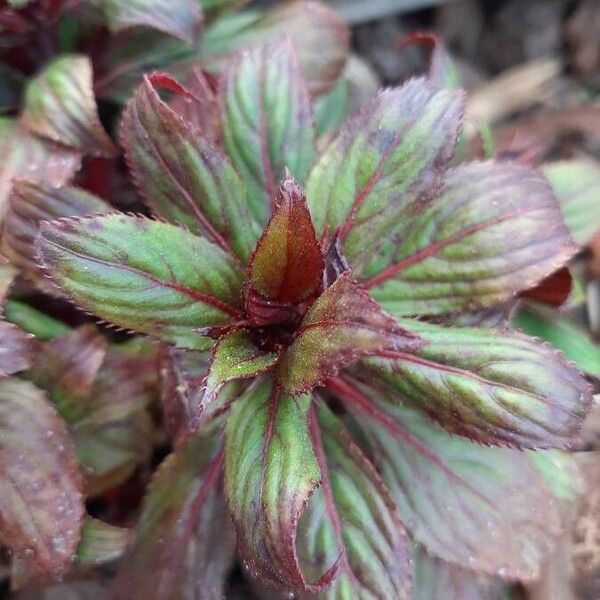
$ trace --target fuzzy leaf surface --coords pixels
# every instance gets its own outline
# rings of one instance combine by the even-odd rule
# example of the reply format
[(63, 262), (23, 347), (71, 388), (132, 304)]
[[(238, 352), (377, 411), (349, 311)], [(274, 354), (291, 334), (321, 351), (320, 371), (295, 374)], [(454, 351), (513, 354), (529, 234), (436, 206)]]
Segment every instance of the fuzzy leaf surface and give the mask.
[(224, 149), (247, 184), (249, 206), (258, 223), (264, 224), (277, 201), (277, 190), (287, 168), (298, 181), (304, 181), (315, 155), (310, 103), (305, 82), (302, 76), (294, 48), (288, 39), (278, 43), (261, 46), (237, 55), (222, 76), (220, 91), (222, 132)]
[(195, 101), (188, 91), (167, 75), (157, 73), (145, 77), (126, 109), (121, 127), (121, 137), (129, 166), (138, 187), (148, 201), (154, 213), (174, 223), (181, 223), (195, 233), (201, 234), (225, 250), (233, 250), (242, 260), (247, 260), (258, 238), (258, 228), (248, 212), (246, 193), (243, 183), (225, 154), (203, 131), (198, 131), (171, 109), (159, 96), (157, 90), (162, 87), (175, 92), (180, 97)]
[(520, 290), (531, 288), (562, 266), (577, 250), (563, 221), (557, 200), (546, 180), (531, 168), (514, 164), (488, 162), (465, 165), (449, 171), (437, 198), (411, 220), (409, 229), (393, 253), (391, 264), (366, 282), (373, 295), (392, 315), (437, 314), (478, 309), (507, 300)]
[(32, 341), (30, 337), (15, 325), (4, 320), (0, 319), (0, 377), (4, 377), (30, 368), (33, 351)]
[(221, 439), (197, 435), (178, 451), (168, 456), (156, 471), (144, 501), (132, 548), (124, 559), (111, 596), (116, 600), (219, 600), (223, 598), (225, 578), (234, 558), (235, 539), (221, 495), (220, 478), (223, 455)]
[[(40, 222), (66, 217), (81, 216), (112, 211), (111, 206), (101, 199), (81, 189), (71, 186), (59, 187), (19, 180), (14, 182), (13, 191), (8, 204), (0, 241), (2, 253), (30, 279), (45, 289), (49, 287), (38, 264), (34, 243), (39, 231)], [(56, 294), (56, 288), (52, 289)]]
[(543, 172), (549, 181), (561, 207), (562, 213), (572, 236), (578, 244), (585, 245), (590, 242), (592, 238), (600, 232), (600, 167), (592, 161), (575, 160), (552, 163), (544, 166)]
[(562, 527), (558, 505), (524, 453), (509, 449), (487, 448), (460, 437), (452, 436), (430, 421), (420, 412), (398, 407), (377, 408), (367, 396), (347, 404), (357, 417), (373, 449), (376, 462), (411, 535), (433, 555), (463, 567), (492, 575), (497, 574), (507, 578), (531, 580), (538, 576), (541, 563), (559, 535)]
[(267, 371), (275, 365), (279, 357), (279, 353), (271, 352), (262, 352), (253, 343), (249, 333), (242, 331), (226, 334), (215, 346), (206, 375), (202, 379), (199, 385), (188, 391), (186, 407), (192, 427), (197, 426), (200, 418), (207, 408), (217, 397), (226, 384), (237, 379), (249, 379)]
[(84, 512), (84, 504), (78, 467), (66, 426), (45, 398), (43, 392), (28, 382), (15, 379), (0, 381), (0, 494), (2, 501), (0, 508), (1, 535), (3, 543), (18, 556), (41, 571), (58, 575), (68, 568), (78, 545)]
[(425, 342), (413, 355), (406, 354), (388, 358), (369, 358), (364, 361), (370, 384), (385, 392), (394, 404), (407, 403), (411, 406), (422, 409), (449, 431), (463, 435), (484, 444), (495, 444), (534, 448), (570, 448), (577, 440), (582, 422), (591, 402), (591, 388), (575, 368), (564, 360), (558, 351), (520, 333), (471, 328), (451, 328), (425, 323), (404, 320), (399, 323), (416, 332)]
[(580, 370), (600, 379), (600, 346), (589, 336), (585, 330), (579, 327), (566, 318), (560, 316), (553, 311), (540, 306), (524, 305), (511, 321), (513, 325), (527, 334), (541, 338), (560, 350), (567, 359), (574, 362)]
[(294, 304), (306, 300), (321, 287), (324, 261), (306, 204), (306, 200), (296, 182), (289, 175), (280, 187), (278, 198), (273, 214), (258, 243), (249, 267), (249, 280), (254, 290), (267, 299), (284, 304)]
[(195, 0), (93, 0), (94, 3), (99, 5), (103, 11), (109, 28), (115, 33), (136, 26), (146, 26), (179, 38), (190, 44), (195, 40), (199, 31), (202, 19), (202, 14), (199, 2)]
[(24, 109), (21, 118), (22, 124), (32, 132), (85, 153), (109, 157), (114, 156), (116, 150), (110, 138), (103, 128), (99, 119), (94, 95), (92, 66), (89, 58), (81, 55), (66, 55), (55, 59), (39, 74), (30, 81), (25, 94)]
[(318, 593), (315, 597), (324, 600), (341, 600), (347, 598), (371, 598), (381, 600), (405, 600), (412, 598), (410, 577), (408, 541), (395, 504), (373, 466), (354, 441), (344, 426), (324, 404), (318, 404), (318, 417), (311, 415), (311, 436), (323, 475), (323, 484), (311, 499), (300, 521), (298, 537), (298, 551), (307, 576), (327, 571), (337, 564), (336, 577), (330, 587)]
[(309, 395), (293, 398), (281, 392), (267, 377), (259, 380), (246, 391), (232, 407), (226, 426), (225, 465), (225, 492), (238, 537), (238, 548), (249, 569), (271, 583), (297, 589), (318, 588), (320, 575), (312, 582), (306, 581), (299, 565), (295, 543), (298, 520), (306, 503), (320, 482), (321, 472), (312, 448), (308, 428), (307, 416), (311, 400)]
[(359, 114), (346, 123), (336, 138), (324, 152), (310, 174), (305, 191), (318, 235), (329, 225), (329, 237), (337, 232), (343, 243), (344, 254), (358, 276), (367, 268), (370, 259), (385, 239), (395, 234), (402, 236), (410, 227), (410, 219), (422, 203), (430, 199), (436, 190), (438, 178), (452, 156), (464, 108), (464, 98), (460, 91), (440, 90), (424, 79), (414, 79), (401, 87), (381, 92), (363, 108)]
[(113, 214), (101, 217), (66, 219), (43, 225), (38, 244), (44, 263), (57, 283), (83, 308), (116, 325), (135, 330), (184, 347), (207, 350), (213, 343), (205, 335), (210, 328), (227, 325), (241, 315), (238, 306), (243, 273), (235, 260), (215, 245), (173, 225), (138, 217)]
[(375, 355), (384, 351), (400, 350), (411, 352), (420, 346), (420, 337), (398, 325), (395, 320), (382, 311), (365, 290), (354, 280), (349, 272), (345, 272), (316, 300), (306, 313), (293, 342), (286, 351), (278, 370), (278, 378), (282, 386), (288, 393), (295, 394), (310, 390), (325, 379), (334, 375), (343, 367), (363, 356)]

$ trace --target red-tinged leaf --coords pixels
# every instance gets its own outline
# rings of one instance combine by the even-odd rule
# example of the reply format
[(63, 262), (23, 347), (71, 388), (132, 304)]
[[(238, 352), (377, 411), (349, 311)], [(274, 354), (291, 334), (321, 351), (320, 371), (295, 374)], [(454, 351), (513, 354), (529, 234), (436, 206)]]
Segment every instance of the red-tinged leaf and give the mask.
[(45, 291), (51, 291), (56, 294), (56, 287), (49, 285), (39, 266), (34, 243), (39, 232), (40, 222), (64, 217), (81, 216), (111, 211), (110, 205), (99, 198), (83, 190), (70, 186), (58, 187), (18, 180), (13, 183), (13, 189), (4, 220), (0, 242), (2, 253), (31, 280), (40, 286)]
[(30, 368), (33, 351), (32, 338), (16, 326), (11, 323), (0, 319), (0, 377), (4, 377)]
[(0, 536), (4, 544), (20, 557), (43, 572), (59, 574), (67, 570), (78, 545), (84, 510), (84, 505), (78, 468), (71, 442), (65, 425), (45, 398), (43, 393), (28, 382), (11, 379), (0, 382), (0, 495), (2, 499), (0, 506)]
[(200, 3), (196, 0), (93, 0), (103, 11), (109, 28), (112, 32), (117, 32), (137, 26), (145, 26), (168, 34), (181, 39), (189, 44), (194, 42), (200, 30), (202, 15)]
[(264, 224), (277, 202), (277, 187), (288, 171), (299, 181), (303, 182), (314, 159), (315, 153), (311, 108), (306, 85), (300, 70), (295, 49), (288, 38), (275, 44), (261, 46), (241, 53), (233, 59), (221, 79), (220, 92), (223, 145), (233, 164), (241, 174), (248, 187), (248, 201), (253, 214), (259, 223)]
[(562, 305), (568, 298), (571, 292), (572, 284), (572, 278), (570, 270), (565, 266), (543, 280), (536, 286), (525, 291), (520, 294), (521, 297), (557, 307)]
[(26, 91), (24, 108), (21, 118), (21, 124), (35, 134), (76, 149), (83, 153), (110, 157), (115, 155), (116, 150), (110, 138), (104, 130), (99, 119), (93, 90), (92, 67), (89, 57), (78, 55), (66, 55), (55, 59), (36, 77), (30, 81)]
[(312, 449), (308, 428), (307, 418), (311, 397), (307, 395), (295, 398), (284, 394), (266, 377), (255, 382), (235, 403), (227, 420), (225, 452), (225, 490), (231, 514), (237, 530), (239, 552), (252, 573), (273, 584), (286, 588), (315, 591), (331, 578), (331, 574), (320, 573), (313, 581), (307, 581), (300, 568), (296, 547), (296, 529), (299, 518), (308, 500), (321, 481), (321, 473)]
[(81, 156), (78, 152), (55, 143), (44, 140), (32, 134), (19, 124), (0, 120), (0, 216), (4, 214), (12, 186), (13, 179), (24, 179), (47, 184), (51, 186), (60, 186), (69, 180), (80, 168)]
[(344, 426), (324, 404), (318, 404), (318, 423), (315, 414), (310, 415), (310, 430), (312, 443), (323, 475), (323, 482), (309, 502), (298, 527), (298, 552), (307, 576), (320, 573), (337, 565), (336, 576), (331, 586), (314, 596), (323, 600), (335, 600), (343, 598), (373, 598), (389, 600), (406, 600), (412, 597), (408, 541), (395, 504), (374, 467), (356, 444)]
[(81, 565), (101, 565), (112, 562), (122, 556), (132, 539), (132, 530), (127, 528), (114, 526), (99, 520), (88, 516), (83, 523), (81, 530), (81, 539), (77, 549), (76, 562)]
[(321, 156), (308, 178), (305, 192), (318, 235), (328, 232), (329, 240), (337, 233), (343, 244), (344, 253), (357, 275), (368, 269), (369, 261), (376, 261), (379, 249), (392, 235), (401, 240), (411, 232), (414, 215), (436, 192), (440, 175), (453, 155), (464, 106), (463, 92), (441, 89), (424, 79), (414, 79), (401, 87), (381, 92), (344, 126), (337, 137)]
[(185, 391), (185, 406), (188, 417), (189, 425), (192, 429), (197, 429), (205, 412), (211, 403), (215, 401), (222, 390), (229, 382), (239, 379), (250, 379), (273, 368), (279, 358), (280, 354), (276, 352), (266, 352), (262, 351), (254, 345), (251, 335), (243, 330), (227, 334), (215, 345), (206, 374), (198, 383), (191, 386)]
[(411, 220), (409, 229), (392, 253), (391, 264), (374, 276), (366, 283), (375, 299), (394, 315), (437, 314), (479, 309), (508, 300), (520, 290), (532, 287), (564, 265), (577, 250), (563, 221), (558, 204), (547, 181), (534, 170), (517, 164), (488, 162), (465, 165), (448, 172), (438, 197)]
[(569, 160), (549, 164), (543, 167), (543, 173), (547, 177), (560, 204), (563, 216), (571, 234), (578, 244), (587, 245), (600, 231), (600, 168), (597, 163), (587, 160)]
[(213, 329), (229, 325), (240, 318), (240, 293), (244, 274), (237, 261), (214, 244), (172, 225), (139, 217), (114, 214), (109, 216), (66, 219), (43, 224), (37, 243), (45, 266), (56, 283), (83, 308), (108, 321), (187, 348), (205, 350), (212, 347), (213, 341), (207, 336)]
[(218, 81), (214, 76), (204, 71), (199, 67), (195, 67), (185, 82), (185, 88), (189, 94), (185, 95), (175, 89), (176, 93), (169, 106), (188, 123), (193, 127), (201, 132), (208, 138), (216, 142), (220, 139), (220, 121), (217, 97)]
[(166, 88), (195, 103), (195, 98), (167, 74), (155, 74), (146, 77), (127, 107), (121, 126), (121, 137), (131, 171), (138, 187), (148, 201), (154, 213), (174, 223), (182, 223), (192, 231), (203, 235), (226, 251), (234, 251), (242, 260), (247, 260), (258, 238), (258, 228), (248, 212), (246, 194), (242, 181), (223, 152), (208, 135), (194, 128), (171, 109), (158, 95), (157, 88)]
[(93, 386), (106, 354), (108, 343), (93, 325), (86, 325), (48, 342), (37, 352), (29, 375), (34, 383), (48, 392), (50, 398), (57, 408), (62, 418), (68, 423), (74, 423), (87, 412)]
[(257, 245), (249, 266), (249, 281), (253, 289), (268, 300), (283, 304), (296, 304), (306, 300), (318, 291), (322, 283), (324, 261), (306, 204), (306, 200), (294, 179), (288, 176), (280, 187), (277, 205)]
[(310, 92), (313, 96), (324, 93), (334, 85), (345, 66), (349, 44), (349, 28), (339, 13), (322, 3), (311, 1), (279, 3), (262, 15), (248, 11), (220, 18), (205, 31), (198, 47), (198, 58), (210, 71), (222, 71), (236, 51), (255, 45), (275, 42), (286, 36), (290, 37), (298, 50), (299, 62)]
[(419, 412), (404, 408), (379, 405), (377, 398), (364, 396), (359, 390), (345, 383), (336, 383), (329, 388), (354, 414), (374, 452), (375, 461), (398, 506), (399, 511), (412, 537), (426, 548), (429, 553), (457, 565), (492, 575), (497, 574), (509, 579), (531, 580), (537, 577), (542, 562), (560, 534), (562, 526), (559, 506), (524, 453), (509, 449), (487, 448), (460, 437), (450, 435)]
[(154, 476), (144, 501), (132, 548), (122, 562), (111, 597), (117, 600), (218, 600), (223, 599), (225, 578), (234, 558), (235, 540), (222, 498), (220, 481), (223, 453), (219, 437), (214, 438), (197, 436), (190, 439), (186, 445), (165, 459)]
[(536, 448), (567, 448), (576, 445), (583, 420), (591, 404), (591, 388), (582, 375), (553, 348), (517, 332), (469, 328), (451, 328), (403, 319), (400, 324), (419, 334), (425, 343), (412, 355), (390, 353), (389, 358), (365, 359), (358, 369), (365, 369), (364, 378), (395, 404), (403, 404), (423, 410), (449, 431), (463, 435), (484, 444)]
[(388, 351), (414, 352), (422, 343), (417, 335), (400, 326), (377, 305), (347, 271), (339, 277), (315, 302), (306, 313), (293, 342), (284, 355), (277, 372), (280, 383), (288, 393), (295, 394), (312, 389), (358, 358)]

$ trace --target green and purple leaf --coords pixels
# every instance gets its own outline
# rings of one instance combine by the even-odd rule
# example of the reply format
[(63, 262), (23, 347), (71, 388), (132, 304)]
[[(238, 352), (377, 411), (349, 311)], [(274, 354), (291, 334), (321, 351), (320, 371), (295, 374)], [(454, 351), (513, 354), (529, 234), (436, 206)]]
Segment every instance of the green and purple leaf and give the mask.
[(336, 233), (343, 243), (344, 254), (358, 276), (366, 270), (369, 262), (384, 240), (396, 234), (401, 240), (411, 228), (411, 219), (433, 196), (439, 186), (438, 180), (453, 155), (464, 108), (463, 92), (439, 89), (424, 79), (414, 79), (401, 87), (381, 92), (344, 126), (337, 137), (324, 152), (311, 172), (306, 187), (306, 194), (317, 233), (327, 235), (330, 241)]
[(259, 229), (248, 211), (245, 187), (230, 161), (211, 138), (213, 131), (202, 132), (196, 129), (173, 110), (159, 97), (157, 89), (165, 88), (194, 104), (198, 100), (167, 74), (155, 73), (145, 77), (125, 111), (121, 127), (121, 139), (134, 180), (155, 214), (175, 224), (182, 224), (193, 232), (204, 236), (227, 252), (233, 252), (244, 261), (248, 259), (258, 239)]
[(101, 565), (112, 562), (121, 557), (130, 543), (132, 538), (132, 530), (122, 527), (112, 525), (91, 517), (87, 517), (83, 523), (81, 530), (81, 539), (77, 550), (77, 554), (75, 560), (79, 565)]
[(316, 599), (335, 600), (346, 598), (375, 598), (389, 600), (406, 600), (412, 597), (408, 541), (395, 504), (374, 467), (356, 444), (340, 420), (324, 404), (320, 403), (315, 412), (311, 413), (309, 422), (311, 438), (323, 477), (323, 483), (310, 500), (298, 526), (298, 551), (303, 568), (309, 578), (336, 568), (336, 576), (331, 586), (317, 594)]
[(364, 289), (354, 280), (349, 272), (345, 272), (319, 297), (309, 309), (295, 334), (295, 339), (283, 356), (276, 374), (281, 385), (289, 394), (297, 394), (314, 388), (352, 362), (362, 357), (391, 351), (414, 352), (421, 344), (420, 337), (400, 326), (375, 303)]
[(56, 286), (49, 286), (39, 265), (34, 243), (39, 231), (40, 223), (65, 217), (82, 216), (98, 213), (108, 212), (112, 210), (109, 204), (97, 197), (81, 189), (71, 186), (57, 187), (17, 179), (14, 183), (4, 220), (0, 242), (3, 255), (22, 271), (25, 276), (45, 290), (56, 292)]
[(488, 162), (465, 165), (449, 171), (437, 198), (410, 220), (410, 227), (394, 250), (389, 266), (372, 276), (366, 283), (375, 299), (394, 316), (436, 314), (478, 309), (508, 300), (521, 290), (531, 288), (565, 264), (577, 250), (563, 221), (558, 203), (547, 181), (534, 170), (517, 164)]
[(273, 584), (286, 588), (315, 591), (331, 580), (333, 573), (321, 573), (311, 581), (306, 580), (299, 564), (296, 546), (296, 530), (299, 518), (307, 502), (321, 481), (321, 472), (312, 448), (307, 419), (311, 399), (309, 395), (293, 398), (285, 394), (268, 378), (264, 377), (256, 381), (233, 405), (226, 425), (225, 464), (225, 492), (238, 537), (238, 547), (243, 559), (252, 573)]
[(449, 431), (463, 435), (484, 444), (534, 448), (567, 448), (576, 445), (580, 428), (591, 402), (591, 387), (572, 365), (566, 362), (556, 349), (516, 332), (469, 328), (451, 328), (403, 319), (399, 324), (419, 334), (424, 343), (413, 355), (402, 353), (389, 353), (388, 358), (367, 358), (356, 370), (365, 369), (363, 376), (393, 404), (405, 404), (423, 410)]
[(247, 185), (249, 206), (258, 223), (264, 224), (277, 204), (278, 185), (286, 175), (286, 168), (298, 181), (303, 182), (314, 159), (315, 151), (310, 102), (305, 82), (302, 76), (294, 48), (290, 39), (275, 44), (262, 46), (241, 53), (233, 59), (221, 79), (220, 92), (223, 147)]
[(324, 260), (306, 204), (306, 200), (295, 180), (289, 174), (280, 187), (277, 201), (271, 218), (264, 230), (250, 261), (248, 278), (251, 290), (267, 301), (279, 304), (297, 304), (308, 299), (320, 290), (322, 283)]
[(250, 379), (273, 368), (279, 358), (280, 354), (276, 352), (265, 352), (256, 347), (250, 334), (245, 331), (234, 331), (226, 335), (218, 341), (214, 348), (206, 374), (197, 384), (190, 387), (186, 390), (185, 399), (185, 405), (190, 427), (195, 430), (199, 425), (201, 418), (210, 404), (215, 401), (218, 395), (229, 382), (239, 379)]
[(175, 600), (196, 598), (219, 600), (224, 597), (225, 578), (234, 560), (235, 538), (222, 498), (220, 484), (223, 459), (222, 443), (219, 437), (195, 436), (186, 445), (166, 458), (155, 473), (144, 501), (132, 548), (123, 561), (110, 597), (116, 600)]
[(558, 200), (566, 223), (575, 241), (582, 246), (588, 244), (594, 236), (600, 234), (600, 168), (596, 162), (581, 160), (572, 160), (553, 163), (544, 166), (543, 172), (549, 181)]
[(65, 425), (41, 391), (28, 382), (15, 379), (0, 381), (0, 494), (2, 501), (0, 508), (1, 537), (3, 543), (28, 564), (34, 565), (38, 571), (59, 575), (69, 568), (80, 538), (80, 528), (84, 514), (84, 500), (81, 490), (81, 481), (73, 447)]
[(111, 157), (115, 155), (116, 149), (108, 135), (104, 130), (99, 119), (93, 90), (92, 67), (89, 57), (81, 55), (66, 55), (55, 59), (45, 67), (43, 71), (30, 81), (26, 91), (24, 108), (21, 118), (22, 125), (34, 133), (87, 154)]
[(30, 368), (34, 349), (31, 337), (24, 332), (15, 325), (0, 318), (0, 378), (20, 372)]
[(198, 35), (202, 20), (202, 11), (198, 0), (88, 0), (102, 8), (108, 26), (111, 31), (116, 32), (138, 26), (146, 26), (178, 38), (190, 44), (194, 42)]
[(465, 568), (510, 579), (532, 580), (538, 577), (541, 563), (561, 532), (562, 526), (559, 507), (526, 455), (516, 450), (487, 448), (460, 437), (452, 436), (430, 421), (420, 412), (379, 403), (361, 393), (356, 387), (335, 381), (329, 388), (351, 409), (365, 433), (383, 478), (397, 503), (405, 524), (414, 539), (425, 547), (430, 554)]
[(207, 335), (237, 321), (241, 317), (240, 294), (244, 274), (237, 261), (217, 246), (178, 227), (142, 217), (114, 214), (109, 216), (66, 219), (43, 224), (37, 244), (45, 266), (54, 280), (81, 307), (118, 326), (134, 330), (191, 349), (209, 349), (214, 343)]

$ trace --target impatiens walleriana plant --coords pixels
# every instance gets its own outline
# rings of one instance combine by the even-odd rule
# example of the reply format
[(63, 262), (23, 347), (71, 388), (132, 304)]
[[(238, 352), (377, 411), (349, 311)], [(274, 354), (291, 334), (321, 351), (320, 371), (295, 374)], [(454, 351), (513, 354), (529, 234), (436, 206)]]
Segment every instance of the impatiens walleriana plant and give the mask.
[[(427, 568), (466, 570), (510, 580), (532, 581), (562, 528), (564, 493), (552, 478), (552, 464), (569, 459), (556, 451), (574, 447), (592, 395), (586, 380), (551, 347), (509, 328), (448, 326), (454, 315), (483, 311), (504, 303), (553, 274), (577, 251), (548, 181), (535, 170), (517, 164), (486, 162), (451, 167), (464, 109), (464, 95), (423, 77), (381, 92), (348, 122), (319, 157), (316, 152), (309, 93), (293, 44), (287, 39), (240, 52), (216, 80), (197, 70), (189, 89), (164, 72), (147, 75), (127, 105), (121, 121), (120, 138), (131, 174), (154, 217), (91, 210), (53, 221), (43, 217), (36, 246), (47, 280), (85, 311), (119, 327), (163, 342), (161, 374), (165, 420), (175, 450), (160, 465), (147, 492), (131, 547), (121, 562), (112, 590), (114, 598), (219, 598), (236, 548), (246, 572), (277, 589), (303, 597), (400, 599), (427, 596)], [(76, 197), (75, 188), (61, 188), (66, 197)]]

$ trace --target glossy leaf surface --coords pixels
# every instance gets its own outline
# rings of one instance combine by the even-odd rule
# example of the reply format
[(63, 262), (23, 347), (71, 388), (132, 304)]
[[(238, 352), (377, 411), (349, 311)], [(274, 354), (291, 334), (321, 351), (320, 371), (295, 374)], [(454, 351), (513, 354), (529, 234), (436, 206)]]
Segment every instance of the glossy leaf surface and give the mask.
[(438, 177), (452, 156), (462, 116), (464, 100), (460, 92), (438, 89), (423, 79), (414, 79), (401, 87), (381, 92), (344, 126), (337, 137), (325, 151), (311, 172), (306, 188), (306, 192), (315, 227), (319, 235), (329, 226), (329, 237), (338, 232), (343, 244), (344, 254), (358, 276), (366, 268), (369, 261), (384, 239), (395, 234), (405, 236), (411, 217), (421, 204), (431, 199), (436, 190)]
[(470, 328), (447, 328), (435, 325), (404, 320), (400, 322), (420, 335), (425, 344), (414, 354), (382, 359), (365, 359), (370, 385), (378, 386), (377, 380), (384, 381), (393, 403), (405, 403), (423, 410), (449, 430), (485, 444), (497, 444), (521, 447), (570, 447), (576, 442), (581, 424), (590, 404), (590, 386), (574, 367), (563, 359), (559, 352), (519, 333)]
[(81, 216), (112, 211), (109, 204), (97, 197), (81, 189), (71, 186), (57, 187), (20, 180), (14, 183), (6, 214), (2, 231), (1, 242), (2, 253), (30, 279), (46, 288), (48, 283), (42, 280), (43, 274), (39, 267), (34, 243), (39, 231), (40, 222), (64, 217)]
[(79, 541), (80, 527), (85, 512), (78, 467), (65, 424), (45, 398), (43, 392), (28, 382), (11, 379), (0, 382), (0, 493), (2, 500), (0, 507), (1, 536), (3, 541), (15, 554), (41, 571), (59, 575), (68, 568)]
[(367, 284), (376, 300), (393, 315), (414, 314), (437, 314), (481, 308), (506, 300), (522, 289), (530, 288), (565, 264), (577, 249), (564, 225), (557, 201), (547, 181), (532, 169), (514, 164), (489, 162), (465, 165), (448, 172), (438, 197), (422, 212), (410, 221), (410, 228), (394, 252), (390, 266), (372, 277)]
[(410, 353), (420, 346), (419, 337), (400, 326), (376, 304), (347, 271), (339, 277), (314, 303), (307, 312), (295, 335), (295, 339), (284, 355), (278, 371), (278, 378), (283, 388), (290, 393), (295, 394), (309, 390), (318, 385), (325, 379), (334, 375), (343, 367), (363, 356), (375, 355), (384, 351), (402, 350)]
[[(143, 218), (116, 214), (102, 217), (66, 219), (43, 225), (38, 245), (45, 264), (55, 281), (83, 308), (114, 324), (141, 332), (189, 348), (206, 349), (212, 346), (211, 340), (205, 337), (208, 328), (223, 326), (241, 315), (236, 307), (243, 276), (240, 267), (230, 256), (211, 243), (175, 226)], [(140, 293), (145, 299), (140, 305)]]
[(247, 260), (258, 238), (258, 228), (249, 215), (244, 185), (228, 159), (219, 148), (205, 133), (194, 128), (171, 109), (158, 95), (158, 89), (167, 88), (186, 100), (195, 101), (188, 91), (166, 74), (154, 74), (146, 77), (126, 109), (121, 128), (121, 136), (128, 163), (137, 185), (155, 213), (171, 222), (184, 225), (193, 232), (203, 235), (226, 251), (233, 251), (242, 259)]
[(93, 90), (92, 67), (89, 58), (81, 55), (67, 55), (55, 59), (35, 78), (31, 80), (26, 91), (24, 109), (21, 119), (22, 124), (31, 131), (39, 135), (86, 153), (109, 157), (115, 155), (115, 147), (100, 123)]
[(264, 224), (277, 201), (278, 186), (285, 176), (287, 168), (298, 181), (303, 182), (314, 159), (314, 136), (308, 92), (299, 66), (294, 48), (289, 39), (272, 45), (266, 45), (243, 52), (233, 59), (222, 77), (220, 89), (222, 132), (224, 149), (247, 184), (250, 208), (259, 223)]
[(320, 482), (321, 473), (312, 449), (308, 428), (307, 415), (311, 399), (309, 395), (293, 398), (284, 394), (266, 377), (252, 385), (233, 406), (227, 421), (225, 455), (225, 492), (237, 533), (239, 552), (251, 571), (271, 583), (289, 588), (304, 589), (312, 587), (313, 581), (307, 582), (300, 568), (295, 544), (297, 523), (304, 506)]

